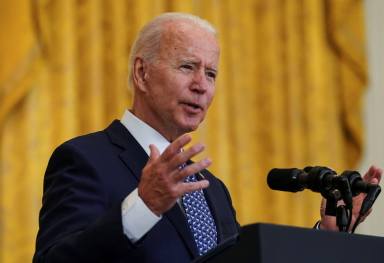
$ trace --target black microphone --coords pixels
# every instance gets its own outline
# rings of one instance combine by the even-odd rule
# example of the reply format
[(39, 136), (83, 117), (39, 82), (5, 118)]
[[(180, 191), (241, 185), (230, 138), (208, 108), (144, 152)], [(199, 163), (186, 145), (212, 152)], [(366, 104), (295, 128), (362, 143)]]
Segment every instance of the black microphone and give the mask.
[(372, 206), (381, 191), (381, 187), (379, 185), (375, 184), (368, 183), (364, 181), (363, 180), (360, 174), (356, 171), (346, 171), (341, 174), (341, 176), (348, 178), (349, 182), (351, 186), (353, 196), (355, 196), (361, 193), (365, 193), (367, 194), (361, 206), (361, 208), (360, 212), (361, 216), (365, 215)]
[(304, 187), (307, 174), (302, 170), (295, 168), (285, 168), (287, 169), (274, 168), (268, 173), (267, 180), (268, 185), (271, 189), (276, 190), (294, 192), (302, 191), (306, 187)]
[(284, 191), (295, 192), (301, 191), (305, 189), (309, 189), (315, 192), (319, 192), (321, 193), (326, 191), (331, 190), (336, 183), (337, 177), (336, 173), (332, 170), (328, 168), (324, 167), (307, 167), (303, 170), (295, 168), (285, 169), (274, 168), (268, 173), (267, 180), (268, 185), (271, 189), (276, 190)]
[(339, 176), (345, 177), (347, 178), (351, 186), (353, 196), (355, 196), (361, 193), (368, 193), (370, 192), (372, 188), (376, 188), (378, 185), (368, 183), (364, 181), (359, 172), (355, 171), (345, 171)]
[(374, 185), (370, 184), (369, 188), (368, 186), (368, 191), (366, 196), (363, 202), (361, 207), (360, 212), (361, 215), (365, 215), (368, 211), (373, 205), (381, 191), (381, 187), (378, 185)]

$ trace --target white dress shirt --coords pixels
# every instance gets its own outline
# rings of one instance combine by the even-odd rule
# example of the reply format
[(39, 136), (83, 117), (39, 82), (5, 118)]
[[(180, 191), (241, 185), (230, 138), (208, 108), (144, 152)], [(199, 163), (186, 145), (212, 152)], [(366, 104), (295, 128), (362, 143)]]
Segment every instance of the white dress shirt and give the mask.
[[(137, 241), (147, 233), (161, 218), (156, 215), (150, 210), (139, 196), (138, 192), (137, 188), (127, 196), (122, 203), (122, 221), (124, 234), (133, 242)], [(150, 150), (149, 145), (152, 144), (156, 146), (161, 154), (166, 149), (170, 143), (159, 133), (147, 124), (136, 117), (130, 111), (126, 110), (121, 120), (121, 122), (128, 130), (149, 156), (150, 154)]]

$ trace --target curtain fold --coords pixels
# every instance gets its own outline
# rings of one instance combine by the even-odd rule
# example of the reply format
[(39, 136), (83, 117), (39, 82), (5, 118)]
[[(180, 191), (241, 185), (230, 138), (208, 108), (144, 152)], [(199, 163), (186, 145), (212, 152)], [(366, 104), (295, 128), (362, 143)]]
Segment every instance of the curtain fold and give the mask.
[(102, 129), (114, 119), (120, 118), (125, 108), (130, 107), (131, 97), (127, 84), (127, 67), (129, 50), (138, 31), (145, 23), (158, 14), (169, 11), (187, 12), (198, 15), (212, 22), (218, 28), (221, 53), (216, 96), (206, 119), (198, 131), (193, 134), (194, 140), (203, 142), (208, 146), (205, 155), (213, 159), (212, 172), (225, 182), (229, 189), (241, 224), (263, 221), (267, 222), (311, 227), (319, 216), (320, 195), (307, 192), (294, 194), (270, 191), (266, 185), (266, 175), (272, 167), (303, 167), (307, 165), (329, 166), (339, 171), (356, 168), (363, 149), (363, 129), (361, 120), (362, 98), (367, 78), (362, 0), (294, 0), (243, 0), (206, 0), (113, 0), (15, 0), (0, 2), (0, 262), (27, 262), (31, 260), (38, 223), (38, 214), (41, 204), (43, 174), (52, 150), (62, 142), (75, 136)]

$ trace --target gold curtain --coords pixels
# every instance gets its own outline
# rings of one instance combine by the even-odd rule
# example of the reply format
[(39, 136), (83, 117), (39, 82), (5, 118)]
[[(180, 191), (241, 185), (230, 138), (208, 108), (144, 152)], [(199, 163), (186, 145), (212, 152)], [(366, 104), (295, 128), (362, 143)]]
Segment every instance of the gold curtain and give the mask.
[(228, 185), (241, 224), (260, 221), (311, 227), (318, 217), (319, 195), (306, 192), (295, 194), (272, 192), (266, 186), (266, 173), (273, 167), (302, 167), (306, 165), (326, 165), (338, 170), (355, 167), (362, 151), (361, 99), (366, 81), (362, 0), (222, 0), (82, 0), (5, 0), (0, 3), (0, 262), (29, 262), (32, 257), (41, 201), (43, 174), (50, 154), (57, 145), (71, 137), (104, 128), (112, 119), (120, 117), (132, 99), (127, 88), (127, 60), (130, 46), (138, 29), (154, 16), (165, 11), (179, 11), (193, 13), (209, 20), (218, 28), (222, 51), (216, 97), (206, 120), (193, 139), (205, 142), (208, 148), (207, 153), (214, 161), (211, 170)]

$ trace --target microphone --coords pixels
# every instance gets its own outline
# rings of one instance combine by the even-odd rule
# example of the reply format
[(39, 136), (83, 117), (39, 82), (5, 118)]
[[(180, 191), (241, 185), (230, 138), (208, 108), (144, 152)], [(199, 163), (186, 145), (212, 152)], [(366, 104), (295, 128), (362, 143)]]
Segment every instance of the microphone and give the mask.
[(361, 193), (365, 193), (367, 194), (363, 201), (360, 212), (361, 216), (365, 215), (372, 206), (381, 191), (381, 187), (377, 184), (373, 184), (365, 182), (357, 171), (346, 171), (341, 174), (342, 177), (346, 177), (348, 180), (351, 186), (353, 196), (355, 196)]
[(381, 191), (381, 187), (377, 184), (373, 184), (365, 182), (357, 171), (345, 171), (339, 176), (346, 178), (349, 182), (353, 196), (355, 196), (361, 193), (367, 193), (361, 205), (360, 209), (359, 214), (352, 228), (351, 233), (354, 233), (356, 229), (364, 215), (366, 215), (375, 202)]
[(369, 188), (368, 186), (368, 191), (366, 196), (363, 202), (359, 213), (364, 216), (373, 205), (381, 191), (381, 187), (378, 185), (374, 185), (370, 184)]
[[(336, 172), (326, 167), (315, 166), (317, 167), (307, 167), (302, 170), (297, 168), (280, 169), (276, 168), (272, 169), (268, 174), (267, 179), (268, 186), (274, 190), (293, 192), (303, 191), (305, 189), (309, 189), (315, 192), (319, 192), (327, 201), (325, 212), (326, 215), (337, 216), (337, 224), (340, 230), (347, 232), (351, 224), (353, 203), (353, 196), (357, 196), (361, 193), (366, 193), (360, 209), (359, 215), (352, 228), (352, 234), (364, 215), (368, 212), (377, 198), (381, 191), (381, 186), (365, 182), (357, 171), (345, 171), (338, 177)], [(338, 205), (338, 200), (344, 200), (345, 205)]]
[(273, 168), (268, 174), (267, 179), (267, 183), (270, 188), (274, 190), (286, 191), (293, 192), (303, 191), (305, 187), (304, 188), (305, 177), (308, 175), (304, 171), (296, 168), (285, 168), (287, 169)]
[(331, 190), (336, 183), (337, 179), (336, 172), (326, 167), (307, 167), (303, 170), (295, 168), (282, 169), (274, 168), (268, 173), (267, 180), (268, 185), (271, 189), (276, 190), (284, 191), (295, 192), (301, 191), (305, 189), (309, 189), (315, 192), (319, 192), (320, 193)]
[(379, 187), (379, 186), (375, 184), (371, 184), (364, 181), (363, 180), (360, 174), (356, 171), (345, 171), (339, 176), (345, 177), (347, 178), (351, 186), (353, 196), (356, 196), (361, 193), (368, 193), (373, 190), (370, 189), (374, 188)]

